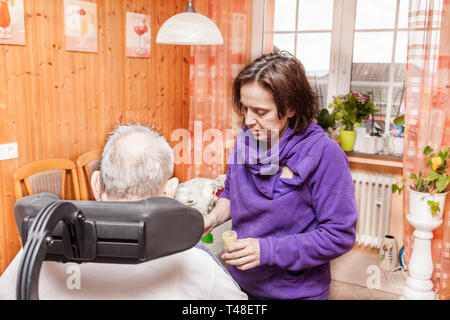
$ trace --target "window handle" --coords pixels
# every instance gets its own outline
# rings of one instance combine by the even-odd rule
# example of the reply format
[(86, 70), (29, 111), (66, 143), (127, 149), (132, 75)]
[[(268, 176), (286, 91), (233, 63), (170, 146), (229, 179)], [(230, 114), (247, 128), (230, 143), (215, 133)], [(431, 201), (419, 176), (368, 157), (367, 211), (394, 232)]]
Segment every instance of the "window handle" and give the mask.
[(335, 65), (336, 67), (336, 54), (334, 54), (332, 55), (331, 64), (331, 73), (334, 74), (336, 70)]
[(342, 62), (342, 73), (345, 74), (347, 73), (346, 67), (347, 69), (347, 63), (348, 59), (347, 56), (344, 56)]

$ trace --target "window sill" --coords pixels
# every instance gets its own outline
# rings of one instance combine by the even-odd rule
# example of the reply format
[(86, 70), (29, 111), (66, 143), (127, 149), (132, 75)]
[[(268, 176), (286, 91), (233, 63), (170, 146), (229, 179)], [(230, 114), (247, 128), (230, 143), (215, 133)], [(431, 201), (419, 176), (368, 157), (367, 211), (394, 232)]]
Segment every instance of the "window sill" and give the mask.
[(398, 156), (378, 154), (369, 154), (356, 152), (350, 151), (352, 152), (346, 152), (349, 162), (368, 164), (375, 165), (393, 167), (399, 168), (403, 168), (403, 156)]

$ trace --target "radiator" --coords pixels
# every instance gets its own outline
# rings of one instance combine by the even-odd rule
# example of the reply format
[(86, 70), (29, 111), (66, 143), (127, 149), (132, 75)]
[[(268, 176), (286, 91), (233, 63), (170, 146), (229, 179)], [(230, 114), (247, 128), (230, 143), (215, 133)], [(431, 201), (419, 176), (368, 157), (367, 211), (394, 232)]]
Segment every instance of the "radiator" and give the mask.
[(356, 231), (356, 244), (360, 246), (375, 248), (380, 249), (384, 236), (388, 234), (389, 224), (389, 218), (391, 203), (391, 188), (392, 184), (396, 183), (396, 179), (391, 175), (386, 175), (352, 170), (351, 173), (353, 181), (355, 185), (355, 195), (358, 212), (358, 217)]

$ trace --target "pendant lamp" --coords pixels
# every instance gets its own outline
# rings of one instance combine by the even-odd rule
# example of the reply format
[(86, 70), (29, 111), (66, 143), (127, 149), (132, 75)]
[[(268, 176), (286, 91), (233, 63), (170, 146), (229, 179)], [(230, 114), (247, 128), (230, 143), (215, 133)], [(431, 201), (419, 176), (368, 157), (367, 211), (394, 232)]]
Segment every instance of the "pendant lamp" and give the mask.
[(189, 0), (189, 4), (185, 9), (183, 13), (177, 14), (168, 19), (161, 27), (157, 35), (156, 42), (163, 44), (188, 45), (219, 45), (223, 44), (223, 38), (217, 25), (209, 18), (196, 12), (196, 11), (192, 4), (193, 0)]

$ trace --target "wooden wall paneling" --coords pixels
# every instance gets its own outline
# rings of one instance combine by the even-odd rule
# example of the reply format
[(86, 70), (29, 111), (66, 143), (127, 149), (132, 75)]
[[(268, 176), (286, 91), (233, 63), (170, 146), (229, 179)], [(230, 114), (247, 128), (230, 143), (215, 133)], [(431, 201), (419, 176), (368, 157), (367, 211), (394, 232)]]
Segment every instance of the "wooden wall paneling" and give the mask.
[[(1, 119), (2, 135), (2, 139), (6, 143), (13, 142), (16, 134), (16, 127), (13, 115), (14, 110), (10, 107), (14, 102), (16, 95), (8, 95), (5, 99), (5, 105)], [(19, 244), (17, 234), (15, 230), (14, 220), (11, 216), (5, 215), (2, 220), (5, 225), (3, 229), (5, 240), (4, 239), (5, 245), (1, 247), (4, 251), (6, 258), (10, 255), (15, 255), (17, 249)], [(17, 60), (13, 61), (11, 60), (13, 52), (15, 52), (16, 47), (11, 47), (4, 50), (4, 55), (1, 57), (5, 59), (6, 63), (6, 76), (3, 80), (6, 82), (2, 87), (8, 91), (6, 92), (14, 92), (16, 81), (15, 83), (16, 76), (13, 72)], [(9, 191), (0, 193), (1, 197), (1, 202), (3, 202), (2, 211), (5, 212), (12, 205), (14, 200), (13, 197), (12, 180), (4, 180), (2, 186), (4, 188)], [(13, 162), (9, 162), (1, 167), (1, 176), (5, 177), (14, 166)], [(9, 263), (8, 259), (2, 259), (2, 265), (6, 265)]]
[(99, 119), (97, 111), (100, 92), (99, 87), (100, 78), (99, 75), (99, 62), (102, 52), (100, 48), (101, 36), (100, 30), (101, 20), (100, 16), (101, 12), (101, 5), (102, 1), (97, 1), (97, 43), (98, 53), (78, 53), (80, 59), (82, 59), (83, 69), (79, 69), (82, 89), (81, 97), (83, 98), (82, 105), (87, 106), (79, 111), (84, 111), (81, 121), (83, 128), (82, 140), (80, 142), (80, 147), (77, 154), (75, 157), (82, 153), (98, 148), (98, 137), (100, 131), (98, 127)]
[(126, 88), (125, 77), (125, 63), (126, 57), (123, 51), (125, 44), (125, 32), (124, 27), (125, 15), (125, 11), (123, 8), (123, 1), (114, 1), (114, 9), (112, 12), (112, 17), (116, 22), (114, 26), (113, 36), (115, 37), (115, 41), (113, 43), (113, 47), (114, 61), (113, 66), (115, 67), (114, 72), (121, 76), (113, 78), (117, 81), (115, 81), (115, 87), (113, 88), (117, 105), (118, 111), (120, 113), (119, 120), (120, 118), (120, 123), (124, 123), (126, 112), (125, 98), (125, 94), (122, 88)]
[[(0, 72), (0, 136), (3, 143), (6, 143), (6, 134), (5, 125), (8, 118), (7, 113), (9, 109), (8, 92), (7, 85), (7, 81), (8, 72)], [(4, 240), (0, 242), (0, 268), (4, 269), (8, 263), (7, 258), (7, 242), (5, 241), (8, 225), (6, 221), (6, 216), (4, 213), (7, 209), (6, 202), (4, 199), (4, 194), (0, 193), (1, 200), (0, 201), (0, 235)], [(7, 70), (8, 67), (6, 61), (6, 48), (0, 48), (0, 70)], [(5, 166), (0, 166), (0, 190), (6, 190), (5, 182), (4, 178), (7, 174)]]
[[(175, 93), (169, 92), (168, 88), (174, 88), (174, 84), (173, 79), (174, 73), (170, 72), (165, 66), (164, 70), (165, 69), (161, 76), (161, 81), (164, 85), (162, 86), (163, 90), (161, 93), (161, 106), (159, 110), (162, 117), (162, 121), (160, 125), (162, 127), (162, 131), (165, 137), (170, 137), (170, 123), (168, 120), (171, 115), (171, 107), (170, 103), (171, 101), (170, 96)], [(168, 45), (163, 45), (163, 57), (165, 58), (165, 62), (167, 66), (173, 65), (173, 59), (174, 53), (176, 46)], [(171, 2), (170, 5), (171, 5), (170, 12), (177, 12), (177, 7), (175, 2)], [(166, 125), (162, 126), (162, 124), (168, 123), (167, 127)], [(170, 13), (168, 13), (169, 17), (170, 19)]]
[(112, 51), (112, 43), (113, 39), (112, 34), (112, 25), (115, 23), (109, 18), (111, 10), (111, 2), (103, 2), (103, 9), (102, 11), (98, 5), (98, 9), (102, 16), (103, 26), (101, 40), (103, 44), (102, 55), (100, 58), (100, 64), (99, 69), (102, 71), (100, 81), (101, 81), (101, 85), (103, 104), (101, 108), (102, 112), (101, 112), (103, 121), (101, 123), (103, 132), (109, 132), (111, 129), (112, 119), (114, 118), (113, 99), (111, 92), (113, 81), (113, 74), (112, 66), (113, 62)]
[(54, 142), (48, 137), (52, 137), (51, 130), (51, 113), (49, 100), (52, 93), (52, 89), (50, 86), (51, 77), (49, 73), (51, 56), (49, 52), (48, 44), (51, 39), (52, 34), (47, 12), (51, 4), (47, 0), (40, 9), (36, 20), (38, 27), (37, 37), (39, 40), (37, 45), (41, 48), (38, 52), (38, 59), (40, 79), (40, 85), (39, 89), (40, 93), (42, 116), (40, 125), (42, 126), (41, 131), (41, 139), (43, 147), (43, 157), (48, 158), (55, 153)]
[(155, 1), (151, 1), (150, 4), (151, 26), (151, 54), (148, 64), (147, 68), (148, 72), (147, 76), (148, 86), (144, 94), (146, 95), (147, 103), (147, 107), (146, 111), (147, 115), (146, 119), (148, 124), (153, 124), (155, 121), (155, 112), (154, 108), (155, 102), (155, 94), (154, 87), (156, 76), (155, 77), (156, 69), (156, 34), (160, 27), (157, 27), (159, 18), (157, 9), (157, 5)]
[[(17, 100), (17, 95), (10, 95), (7, 99), (7, 105), (5, 117), (2, 126), (5, 132), (3, 132), (5, 141), (14, 143), (16, 134), (16, 122), (13, 117), (14, 111), (13, 105)], [(13, 69), (18, 63), (17, 59), (13, 59), (19, 48), (17, 46), (13, 46), (6, 51), (7, 71), (8, 72), (6, 89), (10, 92), (14, 92), (18, 84), (18, 79), (20, 76), (20, 70), (17, 71)], [(7, 245), (6, 250), (6, 255), (13, 255), (17, 249), (19, 244), (13, 217), (7, 215), (4, 220), (6, 224), (6, 228), (5, 232)], [(8, 191), (2, 194), (6, 208), (10, 207), (14, 202), (14, 195), (12, 189), (10, 189), (12, 185), (12, 181), (4, 181), (4, 186), (6, 186)], [(5, 164), (2, 169), (2, 176), (5, 176), (15, 165), (11, 162)]]
[(41, 66), (41, 57), (43, 49), (41, 39), (42, 38), (43, 26), (41, 25), (42, 19), (40, 19), (44, 5), (48, 5), (48, 2), (37, 3), (37, 1), (32, 1), (32, 4), (34, 12), (32, 29), (34, 41), (34, 45), (36, 49), (33, 54), (34, 58), (34, 65), (37, 76), (36, 82), (35, 95), (33, 101), (34, 107), (35, 105), (36, 116), (33, 128), (36, 133), (36, 146), (39, 146), (38, 152), (38, 156), (41, 160), (46, 157), (46, 147), (49, 145), (46, 143), (49, 136), (45, 136), (44, 121), (44, 108), (42, 96), (43, 93), (41, 89), (44, 84), (44, 77)]
[[(168, 58), (167, 55), (167, 45), (155, 44), (157, 50), (155, 56), (156, 64), (156, 71), (154, 80), (155, 86), (155, 105), (154, 103), (155, 115), (154, 124), (159, 131), (163, 133), (161, 126), (162, 120), (161, 109), (163, 105), (164, 87), (163, 79), (165, 70), (164, 69), (164, 58)], [(166, 14), (164, 9), (167, 2), (162, 0), (157, 1), (156, 11), (160, 12), (162, 14), (159, 16), (160, 20), (157, 26), (158, 31), (160, 27), (171, 15)], [(171, 3), (168, 4), (171, 5)]]
[[(125, 75), (127, 82), (126, 98), (125, 103), (126, 111), (125, 122), (130, 123), (135, 122), (135, 119), (142, 119), (144, 124), (146, 122), (143, 110), (143, 100), (145, 84), (145, 74), (147, 74), (147, 58), (128, 58), (127, 56), (125, 64), (126, 64)], [(145, 1), (133, 1), (127, 0), (124, 4), (124, 12), (131, 12), (143, 14), (150, 14), (150, 8), (146, 6)], [(124, 46), (123, 48), (125, 56), (126, 33), (124, 33), (123, 38)], [(124, 29), (126, 25), (126, 17), (125, 16), (123, 22)]]
[[(96, 81), (98, 87), (96, 96), (97, 108), (95, 115), (95, 124), (93, 128), (95, 128), (97, 132), (97, 139), (98, 147), (100, 147), (104, 144), (107, 134), (110, 130), (109, 125), (108, 114), (106, 111), (110, 102), (106, 92), (107, 84), (110, 80), (112, 76), (107, 76), (106, 64), (105, 62), (111, 50), (109, 46), (110, 37), (106, 37), (106, 32), (108, 21), (106, 18), (106, 3), (102, 1), (97, 2), (98, 18), (99, 23), (98, 26), (98, 48), (100, 57), (97, 57), (97, 66), (96, 64), (97, 77)], [(88, 149), (82, 152), (90, 151)]]
[[(58, 84), (58, 75), (56, 71), (57, 67), (60, 63), (55, 43), (57, 38), (61, 35), (56, 29), (57, 23), (57, 16), (59, 15), (59, 11), (56, 6), (48, 6), (44, 17), (48, 26), (46, 44), (46, 48), (47, 56), (44, 62), (46, 66), (48, 78), (47, 86), (46, 90), (50, 91), (50, 95), (47, 101), (48, 105), (49, 119), (48, 130), (49, 128), (49, 136), (54, 136), (57, 131), (57, 121), (60, 116), (59, 109), (61, 108), (57, 104), (57, 99), (59, 91)], [(63, 147), (56, 143), (54, 143), (49, 147), (50, 155), (57, 154), (57, 149)]]
[[(2, 200), (2, 205), (0, 208), (0, 237), (4, 238), (0, 241), (0, 270), (4, 270), (7, 267), (8, 263), (8, 258), (7, 249), (8, 247), (6, 239), (6, 230), (8, 226), (8, 224), (6, 221), (6, 216), (5, 212), (7, 211), (6, 204), (6, 202)], [(4, 185), (4, 178), (0, 179), (0, 189), (4, 190), (5, 189), (6, 189)], [(2, 177), (6, 174), (3, 173), (3, 166), (0, 170), (1, 177)], [(3, 134), (2, 130), (1, 132), (0, 130), (0, 134)], [(1, 111), (0, 114), (1, 116)]]

